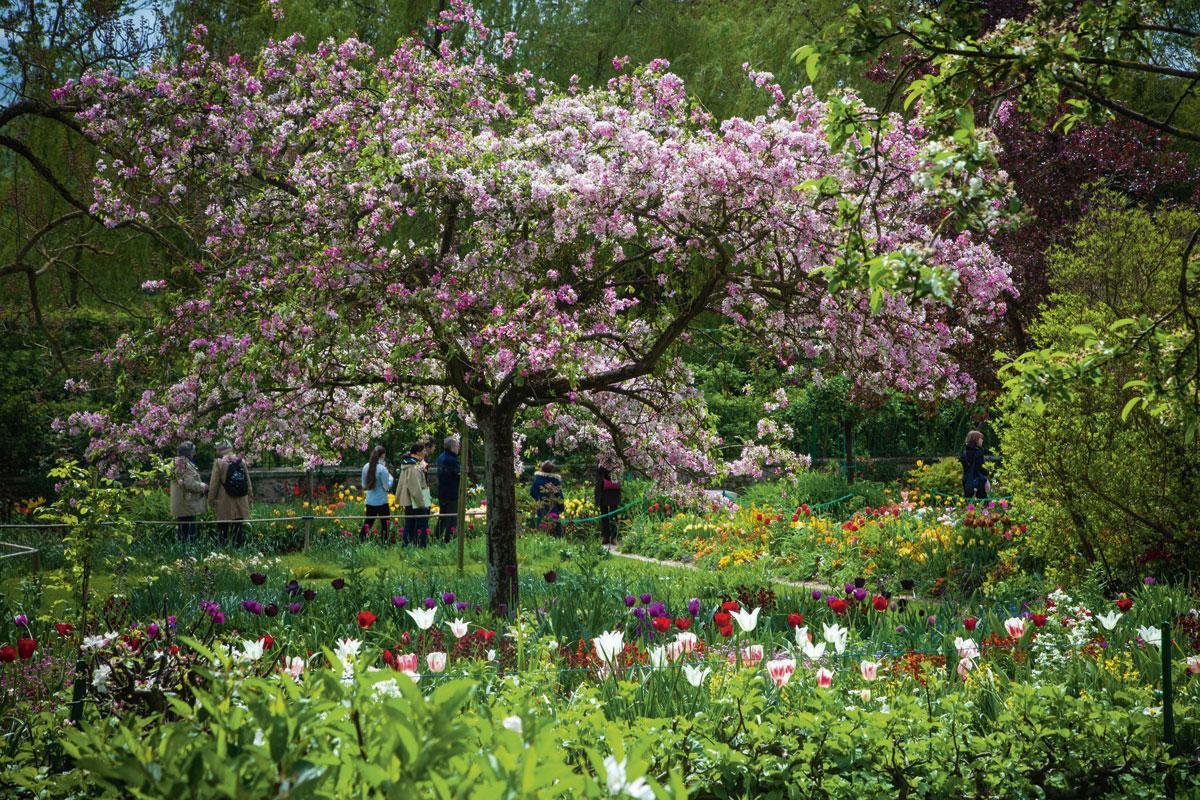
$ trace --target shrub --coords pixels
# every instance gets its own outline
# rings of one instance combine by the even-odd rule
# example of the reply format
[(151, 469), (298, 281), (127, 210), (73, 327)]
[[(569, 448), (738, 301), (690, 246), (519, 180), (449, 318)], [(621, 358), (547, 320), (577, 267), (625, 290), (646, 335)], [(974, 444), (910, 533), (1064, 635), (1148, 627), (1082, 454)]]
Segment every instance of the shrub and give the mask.
[[(1200, 448), (1184, 446), (1181, 427), (1136, 412), (1124, 421), (1122, 412), (1131, 395), (1124, 387), (1134, 374), (1124, 363), (1114, 361), (1097, 381), (1080, 385), (1037, 408), (1008, 397), (1003, 402), (1002, 448), (1005, 455), (1003, 474), (1014, 494), (1038, 520), (1029, 545), (1061, 573), (1081, 574), (1096, 566), (1110, 585), (1132, 583), (1149, 571), (1182, 573), (1200, 566), (1200, 509), (1194, 501), (1200, 488)], [(1069, 349), (1073, 330), (1083, 325), (1101, 329), (1118, 319), (1156, 313), (1174, 293), (1181, 256), (1192, 232), (1200, 225), (1200, 215), (1185, 210), (1145, 211), (1103, 194), (1093, 211), (1081, 222), (1071, 246), (1051, 252), (1049, 261), (1052, 296), (1030, 331), (1038, 348)]]

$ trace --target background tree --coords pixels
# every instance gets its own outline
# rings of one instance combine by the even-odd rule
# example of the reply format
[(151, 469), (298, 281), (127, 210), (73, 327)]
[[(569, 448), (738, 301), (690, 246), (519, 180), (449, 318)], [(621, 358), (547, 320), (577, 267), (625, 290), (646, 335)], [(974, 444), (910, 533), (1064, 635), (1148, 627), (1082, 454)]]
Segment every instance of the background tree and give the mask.
[[(859, 361), (862, 386), (898, 385), (955, 394), (970, 384), (947, 350), (1003, 312), (1007, 270), (987, 249), (945, 221), (939, 184), (919, 179), (924, 148), (918, 132), (898, 123), (884, 133), (878, 160), (851, 134), (826, 138), (827, 122), (855, 116), (854, 99), (829, 108), (803, 93), (789, 103), (767, 74), (749, 76), (773, 99), (765, 116), (714, 123), (661, 61), (589, 92), (536, 85), (528, 73), (501, 71), (478, 52), (516, 47), (510, 35), (497, 46), (471, 8), (454, 3), (441, 21), (470, 28), (462, 46), (413, 38), (381, 60), (355, 39), (302, 51), (298, 36), (267, 46), (257, 66), (237, 57), (218, 60), (193, 43), (177, 65), (160, 64), (128, 81), (110, 72), (88, 76), (62, 93), (87, 105), (80, 117), (103, 151), (96, 201), (105, 218), (168, 229), (190, 254), (194, 283), (180, 280), (152, 333), (127, 337), (107, 360), (132, 388), (131, 420), (76, 416), (70, 425), (94, 431), (93, 455), (138, 456), (192, 430), (224, 431), (244, 447), (318, 460), (373, 437), (389, 420), (457, 410), (477, 423), (484, 441), (488, 511), (488, 579), (495, 608), (516, 599), (515, 424), (530, 412), (554, 427), (556, 440), (593, 441), (605, 460), (635, 466), (664, 486), (713, 469), (707, 411), (679, 358), (679, 346), (703, 314), (728, 316), (782, 360)], [(846, 217), (867, 220), (844, 236)]]

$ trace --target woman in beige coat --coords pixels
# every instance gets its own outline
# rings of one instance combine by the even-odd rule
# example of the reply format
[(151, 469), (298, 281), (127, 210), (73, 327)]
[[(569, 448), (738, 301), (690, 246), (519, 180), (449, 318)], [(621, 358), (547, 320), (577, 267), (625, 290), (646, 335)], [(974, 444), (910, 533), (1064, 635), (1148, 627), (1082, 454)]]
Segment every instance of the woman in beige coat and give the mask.
[(179, 445), (170, 484), (170, 509), (172, 517), (178, 521), (180, 540), (186, 542), (194, 540), (196, 532), (196, 519), (206, 511), (207, 486), (202, 480), (198, 469), (193, 461), (195, 454), (195, 446), (191, 441), (185, 441)]
[(244, 529), (242, 520), (248, 520), (253, 489), (248, 470), (242, 458), (233, 453), (231, 445), (225, 441), (216, 446), (217, 457), (213, 464), (208, 487), (208, 499), (213, 508), (218, 525), (218, 535), (222, 544), (231, 543), (235, 546), (244, 545)]
[(411, 446), (407, 455), (401, 459), (399, 473), (396, 479), (394, 488), (396, 505), (404, 508), (405, 518), (402, 539), (403, 546), (428, 546), (429, 532), (430, 494), (425, 472), (426, 466), (424, 459), (426, 447), (422, 441)]

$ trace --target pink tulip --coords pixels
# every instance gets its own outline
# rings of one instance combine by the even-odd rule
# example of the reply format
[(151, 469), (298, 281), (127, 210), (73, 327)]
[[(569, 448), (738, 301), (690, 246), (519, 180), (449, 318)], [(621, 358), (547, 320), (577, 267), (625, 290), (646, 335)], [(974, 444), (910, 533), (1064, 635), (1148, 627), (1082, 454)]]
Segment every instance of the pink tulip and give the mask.
[(961, 678), (965, 681), (969, 672), (975, 668), (975, 662), (969, 657), (963, 657), (959, 662), (957, 666), (957, 671)]
[(1016, 617), (1011, 617), (1005, 621), (1005, 629), (1009, 636), (1014, 639), (1019, 639), (1023, 635), (1025, 627), (1025, 622), (1022, 618)]
[(419, 659), (416, 653), (409, 653), (405, 654), (400, 654), (395, 657), (394, 664), (396, 669), (405, 672), (416, 672), (419, 664)]
[(697, 634), (685, 631), (677, 634), (676, 641), (682, 648), (682, 652), (689, 653), (695, 651), (698, 641)]
[(1186, 663), (1188, 672), (1194, 675), (1200, 674), (1200, 655), (1188, 657)]
[(430, 672), (439, 673), (445, 670), (447, 663), (447, 654), (444, 652), (430, 652), (426, 658), (427, 664)]
[(305, 667), (303, 659), (299, 656), (295, 656), (285, 662), (286, 665), (284, 669), (294, 680), (300, 678), (304, 671)]
[(860, 664), (860, 671), (863, 678), (868, 681), (875, 681), (877, 677), (878, 664), (874, 662), (864, 660)]
[(767, 670), (775, 686), (782, 687), (787, 684), (795, 669), (795, 661), (791, 659), (781, 659), (777, 660), (768, 661), (766, 665)]
[(816, 673), (818, 687), (823, 688), (830, 688), (832, 685), (833, 673), (829, 670), (825, 668), (819, 668)]
[(764, 657), (764, 651), (763, 646), (759, 644), (746, 646), (742, 650), (742, 657), (743, 663), (751, 665), (756, 664), (762, 661)]

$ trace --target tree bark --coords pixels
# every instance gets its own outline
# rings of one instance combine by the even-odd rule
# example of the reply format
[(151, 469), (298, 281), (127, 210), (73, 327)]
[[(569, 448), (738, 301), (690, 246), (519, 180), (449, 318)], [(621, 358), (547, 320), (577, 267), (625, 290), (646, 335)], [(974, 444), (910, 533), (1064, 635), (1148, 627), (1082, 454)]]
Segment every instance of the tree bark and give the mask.
[(515, 611), (518, 599), (517, 551), (516, 547), (517, 527), (514, 433), (514, 414), (511, 410), (493, 408), (481, 409), (477, 407), (476, 414), (484, 449), (485, 493), (487, 504), (487, 555), (486, 582), (491, 610), (498, 614), (508, 614)]

